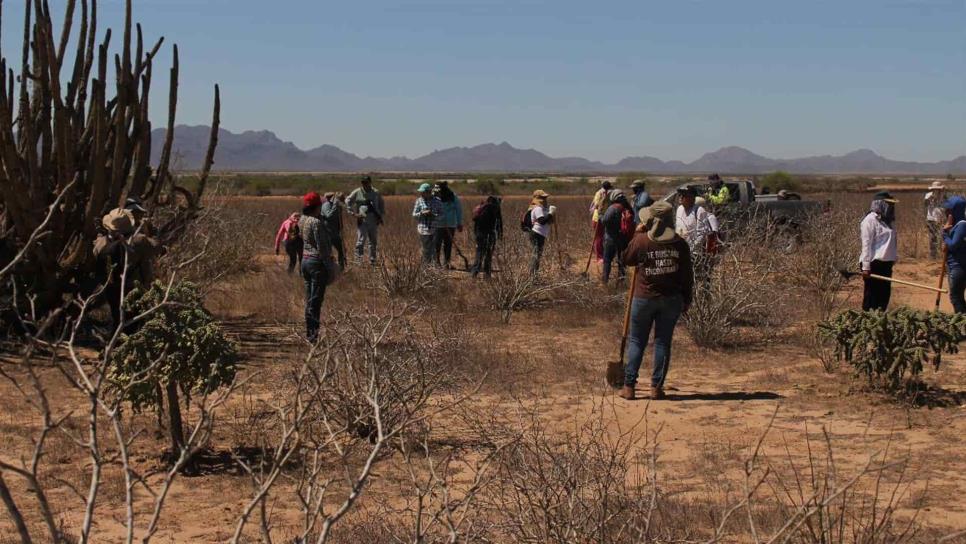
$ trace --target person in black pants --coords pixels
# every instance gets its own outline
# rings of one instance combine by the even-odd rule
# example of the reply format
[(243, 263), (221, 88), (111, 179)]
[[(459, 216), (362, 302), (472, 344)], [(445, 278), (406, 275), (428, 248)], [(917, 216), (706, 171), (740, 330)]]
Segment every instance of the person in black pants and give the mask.
[(502, 215), (499, 198), (489, 195), (474, 211), (473, 217), (474, 227), (474, 235), (476, 242), (476, 253), (475, 262), (472, 268), (472, 274), (475, 279), (482, 270), (486, 279), (490, 278), (492, 270), (492, 258), (497, 240), (501, 238), (503, 233)]
[(874, 196), (869, 212), (860, 225), (861, 242), (860, 264), (864, 279), (863, 311), (887, 311), (891, 296), (891, 282), (872, 278), (872, 275), (892, 278), (894, 264), (897, 258), (897, 238), (895, 226), (895, 205), (897, 201), (887, 192), (883, 191)]
[[(863, 311), (876, 310), (885, 311), (888, 307), (891, 297), (891, 283), (887, 281), (866, 277), (864, 282), (863, 301)], [(875, 260), (870, 263), (869, 275), (874, 275), (892, 278), (893, 273), (894, 262), (881, 261)]]

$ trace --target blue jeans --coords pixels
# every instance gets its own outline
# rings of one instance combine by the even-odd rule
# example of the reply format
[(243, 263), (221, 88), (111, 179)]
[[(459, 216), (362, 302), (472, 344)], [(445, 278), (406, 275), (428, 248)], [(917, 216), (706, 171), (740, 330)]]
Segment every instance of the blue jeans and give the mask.
[(683, 298), (679, 295), (674, 296), (650, 298), (635, 298), (632, 303), (631, 312), (631, 321), (627, 348), (625, 356), (625, 386), (632, 386), (636, 385), (644, 353), (652, 328), (654, 329), (654, 365), (650, 386), (659, 388), (663, 387), (669, 368), (672, 339), (675, 326), (683, 310)]
[(966, 270), (958, 266), (953, 266), (948, 269), (949, 285), (949, 297), (955, 313), (960, 314), (966, 313), (966, 298), (964, 298), (964, 291), (966, 291)]
[(328, 276), (327, 269), (321, 260), (316, 257), (307, 257), (302, 261), (301, 270), (305, 285), (305, 318), (307, 339), (311, 342), (317, 341), (320, 322), (321, 309), (324, 298)]
[(627, 245), (621, 240), (615, 240), (605, 235), (603, 246), (603, 261), (602, 280), (605, 285), (609, 280), (613, 261), (616, 259), (618, 267), (618, 278), (623, 279), (625, 275), (625, 267), (623, 261), (622, 255)]

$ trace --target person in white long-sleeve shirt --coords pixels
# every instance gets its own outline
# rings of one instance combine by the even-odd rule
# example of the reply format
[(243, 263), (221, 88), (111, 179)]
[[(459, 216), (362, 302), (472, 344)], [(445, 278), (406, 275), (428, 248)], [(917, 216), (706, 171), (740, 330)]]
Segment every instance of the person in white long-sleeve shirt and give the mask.
[(882, 191), (874, 196), (869, 212), (862, 221), (860, 226), (861, 242), (860, 264), (864, 279), (863, 311), (880, 310), (885, 311), (888, 307), (891, 296), (891, 282), (870, 278), (872, 274), (891, 278), (894, 265), (897, 259), (897, 234), (895, 228), (895, 205), (897, 201), (888, 192)]

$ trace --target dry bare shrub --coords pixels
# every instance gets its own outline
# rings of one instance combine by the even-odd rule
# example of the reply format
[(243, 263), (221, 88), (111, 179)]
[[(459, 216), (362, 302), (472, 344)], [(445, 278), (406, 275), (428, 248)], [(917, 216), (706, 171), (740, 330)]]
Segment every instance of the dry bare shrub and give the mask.
[(213, 196), (205, 199), (203, 208), (198, 211), (194, 221), (183, 226), (184, 231), (177, 240), (166, 248), (166, 252), (158, 261), (158, 269), (167, 276), (177, 266), (179, 278), (207, 289), (230, 277), (255, 270), (255, 258), (264, 242), (264, 232), (257, 227), (264, 219), (250, 213), (240, 213), (229, 206), (230, 201), (226, 198)]
[(255, 465), (236, 459), (252, 479), (253, 495), (237, 526), (233, 542), (239, 542), (249, 519), (257, 513), (263, 538), (269, 540), (274, 524), (266, 507), (278, 479), (288, 481), (293, 500), (301, 512), (295, 542), (326, 542), (331, 536), (332, 527), (353, 509), (366, 488), (377, 463), (393, 449), (405, 449), (409, 443), (425, 440), (429, 420), (463, 400), (458, 395), (438, 398), (434, 395), (452, 387), (455, 373), (434, 356), (443, 351), (437, 338), (419, 334), (412, 322), (416, 310), (411, 306), (391, 306), (381, 312), (346, 313), (326, 323), (322, 340), (311, 348), (304, 360), (293, 362), (287, 377), (262, 410), (272, 416), (263, 422), (263, 436), (275, 437), (262, 447), (270, 452)]
[[(785, 542), (808, 544), (896, 544), (920, 542), (919, 506), (914, 507), (912, 515), (900, 514), (901, 501), (911, 496), (908, 458), (893, 459), (890, 452), (891, 440), (884, 450), (872, 454), (863, 466), (851, 474), (845, 473), (837, 463), (831, 438), (823, 427), (822, 444), (813, 444), (806, 432), (807, 459), (798, 462), (786, 449), (784, 467), (768, 464), (772, 477), (766, 482), (774, 499), (772, 503), (780, 523), (774, 523), (775, 538), (782, 536)], [(915, 504), (921, 504), (921, 497), (912, 499)]]
[(373, 274), (368, 276), (375, 287), (392, 297), (410, 298), (424, 294), (430, 289), (441, 285), (444, 276), (437, 267), (423, 263), (419, 254), (406, 252), (395, 248), (391, 248), (384, 251), (382, 261)]
[(572, 287), (581, 283), (580, 279), (552, 265), (549, 245), (545, 246), (540, 271), (536, 274), (532, 274), (530, 269), (531, 249), (529, 242), (524, 236), (506, 236), (494, 255), (494, 260), (498, 270), (494, 272), (491, 278), (481, 283), (480, 291), (486, 304), (492, 309), (498, 312), (502, 323), (509, 323), (514, 313), (521, 310), (537, 308), (565, 300), (566, 294)]
[(788, 309), (777, 302), (787, 298), (788, 288), (779, 274), (779, 262), (782, 256), (776, 253), (774, 245), (762, 245), (758, 239), (746, 238), (730, 243), (722, 254), (712, 258), (700, 252), (694, 255), (695, 272), (694, 299), (689, 312), (683, 316), (689, 334), (696, 345), (709, 348), (721, 348), (746, 345), (775, 337), (792, 318)]
[(494, 541), (532, 542), (638, 542), (646, 539), (658, 499), (653, 474), (648, 473), (650, 444), (646, 444), (646, 426), (639, 422), (625, 429), (610, 430), (601, 407), (569, 433), (549, 429), (545, 423), (533, 418), (522, 434), (500, 457), (494, 479), (481, 501), (493, 519)]
[(841, 292), (847, 281), (838, 271), (855, 268), (859, 253), (857, 227), (851, 213), (840, 210), (836, 210), (811, 217), (801, 230), (802, 243), (798, 250), (786, 258), (783, 262), (782, 274), (789, 284), (797, 287), (808, 304), (814, 307), (819, 321), (827, 319), (840, 309), (843, 303)]

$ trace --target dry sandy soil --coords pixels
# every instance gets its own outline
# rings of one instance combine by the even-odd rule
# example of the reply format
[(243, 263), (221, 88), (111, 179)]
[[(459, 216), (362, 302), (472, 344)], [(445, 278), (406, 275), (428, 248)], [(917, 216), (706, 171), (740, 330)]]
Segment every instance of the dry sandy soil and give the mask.
[[(827, 432), (840, 472), (857, 471), (876, 451), (911, 460), (904, 477), (910, 482), (899, 502), (903, 515), (916, 515), (923, 525), (944, 535), (966, 527), (966, 355), (947, 356), (940, 371), (927, 370), (926, 380), (944, 390), (929, 406), (914, 407), (868, 392), (844, 370), (829, 375), (792, 333), (765, 344), (720, 351), (698, 349), (679, 324), (665, 401), (623, 401), (601, 382), (605, 363), (616, 355), (619, 335), (620, 304), (600, 313), (553, 307), (521, 312), (507, 325), (458, 296), (448, 308), (476, 337), (486, 339), (487, 357), (492, 358), (492, 376), (469, 404), (495, 411), (525, 405), (536, 408), (550, 432), (572, 429), (593, 414), (601, 414), (614, 433), (646, 418), (646, 433), (656, 438), (660, 471), (667, 496), (694, 499), (731, 494), (741, 486), (742, 464), (775, 417), (763, 443), (763, 454), (778, 465), (806, 462), (809, 447), (820, 451)], [(297, 336), (301, 281), (284, 273), (280, 259), (264, 252), (255, 270), (218, 287), (209, 294), (209, 305), (241, 347), (246, 374), (255, 374), (249, 396), (269, 388), (281, 361), (297, 356), (305, 348)], [(226, 541), (251, 493), (248, 479), (226, 466), (198, 476), (181, 478), (173, 488), (158, 541), (183, 542)], [(29, 449), (29, 432), (36, 425), (32, 411), (21, 403), (8, 380), (0, 380), (0, 440), (4, 459), (15, 459)], [(331, 289), (325, 302), (327, 316), (352, 307), (385, 305), (385, 295), (363, 288), (356, 268)], [(97, 542), (110, 542), (120, 537), (123, 518), (120, 483), (108, 480), (109, 491), (96, 526)], [(67, 439), (56, 438), (59, 447), (51, 461), (50, 475), (84, 487), (83, 457)], [(244, 439), (243, 397), (224, 410), (212, 448), (225, 451)], [(932, 284), (938, 275), (938, 263), (912, 259), (899, 265), (896, 276)], [(52, 493), (66, 528), (79, 525), (77, 500), (62, 484)], [(934, 296), (901, 286), (894, 289), (895, 303), (930, 310)], [(147, 472), (158, 465), (156, 454), (165, 443), (160, 435), (151, 437), (137, 459)], [(371, 493), (388, 493), (394, 476), (389, 468), (374, 475)], [(283, 500), (272, 504), (279, 525), (293, 519), (294, 508)], [(844, 294), (854, 306), (861, 295), (858, 280)], [(61, 409), (81, 400), (68, 393), (54, 398)], [(470, 276), (455, 272), (449, 281), (472, 287)], [(49, 388), (58, 387), (57, 377), (51, 374)], [(8, 532), (0, 543), (17, 541)]]

